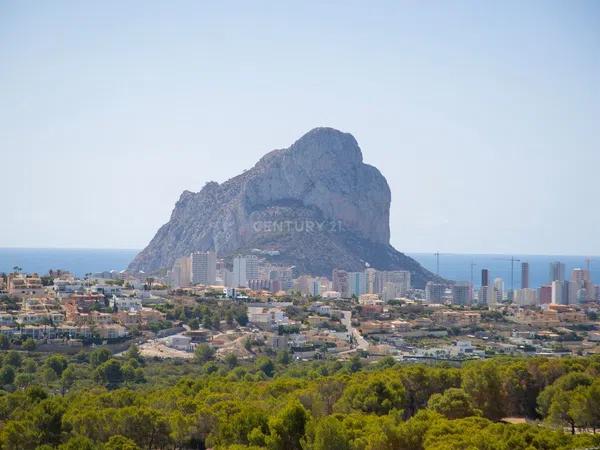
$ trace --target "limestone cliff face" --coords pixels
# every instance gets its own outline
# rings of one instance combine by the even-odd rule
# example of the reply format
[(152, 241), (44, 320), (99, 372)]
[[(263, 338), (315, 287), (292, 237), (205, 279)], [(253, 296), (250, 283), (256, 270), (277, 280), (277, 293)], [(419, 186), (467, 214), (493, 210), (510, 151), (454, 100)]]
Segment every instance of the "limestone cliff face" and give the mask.
[(295, 265), (301, 273), (330, 276), (332, 269), (362, 270), (367, 263), (376, 268), (412, 270), (415, 285), (421, 285), (433, 276), (412, 259), (395, 250), (389, 243), (389, 211), (391, 196), (386, 180), (376, 168), (363, 163), (361, 150), (353, 136), (330, 128), (317, 128), (304, 135), (289, 148), (269, 152), (251, 169), (221, 184), (209, 181), (199, 193), (185, 191), (176, 204), (168, 223), (162, 226), (149, 244), (130, 264), (129, 269), (151, 272), (170, 267), (176, 258), (194, 251), (215, 250), (219, 256), (225, 257), (255, 249), (278, 251), (278, 255), (268, 258), (275, 263)]

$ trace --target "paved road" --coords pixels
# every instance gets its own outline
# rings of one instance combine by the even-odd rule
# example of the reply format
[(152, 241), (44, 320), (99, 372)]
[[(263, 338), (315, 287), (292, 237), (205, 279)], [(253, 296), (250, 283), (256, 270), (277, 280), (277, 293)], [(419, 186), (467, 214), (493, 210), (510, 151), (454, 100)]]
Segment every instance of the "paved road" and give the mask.
[(348, 333), (352, 335), (356, 342), (358, 349), (368, 351), (369, 347), (369, 343), (360, 333), (360, 332), (351, 325), (351, 315), (352, 315), (351, 311), (342, 311), (343, 315), (341, 322), (346, 326)]

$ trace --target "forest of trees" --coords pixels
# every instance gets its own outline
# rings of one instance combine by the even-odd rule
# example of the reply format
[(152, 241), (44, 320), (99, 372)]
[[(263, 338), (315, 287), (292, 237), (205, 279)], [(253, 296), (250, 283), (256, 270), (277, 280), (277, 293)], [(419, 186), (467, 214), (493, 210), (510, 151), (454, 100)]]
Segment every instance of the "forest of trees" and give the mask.
[[(134, 346), (123, 357), (115, 357), (102, 348), (70, 357), (11, 351), (0, 354), (0, 449), (30, 450), (205, 449), (343, 450), (432, 449), (582, 449), (600, 446), (600, 364), (600, 357), (544, 358), (498, 358), (467, 363), (460, 367), (399, 364), (389, 357), (371, 364), (357, 358), (347, 361), (292, 362), (286, 353), (270, 358), (264, 356), (250, 362), (240, 362), (233, 356), (217, 362), (211, 352), (199, 351), (194, 361), (184, 362), (144, 360)], [(529, 418), (528, 424), (507, 424), (500, 419), (508, 417)]]

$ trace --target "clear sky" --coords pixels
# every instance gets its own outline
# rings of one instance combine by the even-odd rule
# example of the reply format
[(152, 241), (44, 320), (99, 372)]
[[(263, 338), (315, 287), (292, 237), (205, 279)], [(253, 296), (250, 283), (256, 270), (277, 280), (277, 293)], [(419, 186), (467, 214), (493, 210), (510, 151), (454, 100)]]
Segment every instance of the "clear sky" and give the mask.
[(361, 145), (365, 161), (381, 169), (392, 190), (391, 224), (392, 244), (404, 251), (600, 254), (600, 1), (494, 1), (334, 2), (286, 1), (258, 2), (0, 1), (0, 246), (142, 248), (166, 220), (183, 189), (198, 191), (209, 179), (221, 182), (252, 166), (267, 151), (288, 146), (314, 126), (330, 126), (352, 133)]

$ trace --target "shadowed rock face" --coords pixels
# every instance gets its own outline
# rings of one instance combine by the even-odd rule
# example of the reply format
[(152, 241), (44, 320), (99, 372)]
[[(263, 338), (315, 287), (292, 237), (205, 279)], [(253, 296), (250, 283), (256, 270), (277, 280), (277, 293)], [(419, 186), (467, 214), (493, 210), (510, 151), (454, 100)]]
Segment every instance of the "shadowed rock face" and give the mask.
[(334, 268), (356, 271), (364, 269), (365, 263), (382, 270), (411, 270), (416, 287), (435, 277), (412, 259), (397, 251), (389, 243), (389, 212), (391, 196), (386, 180), (376, 168), (363, 163), (361, 150), (353, 136), (330, 128), (317, 128), (307, 133), (287, 149), (275, 150), (267, 154), (251, 169), (221, 184), (209, 181), (198, 194), (185, 190), (176, 204), (168, 223), (162, 226), (147, 247), (135, 257), (128, 269), (149, 272), (171, 267), (176, 258), (194, 251), (215, 250), (221, 258), (256, 249), (279, 251), (279, 255), (268, 257), (272, 262), (297, 266), (300, 273), (329, 276)]

